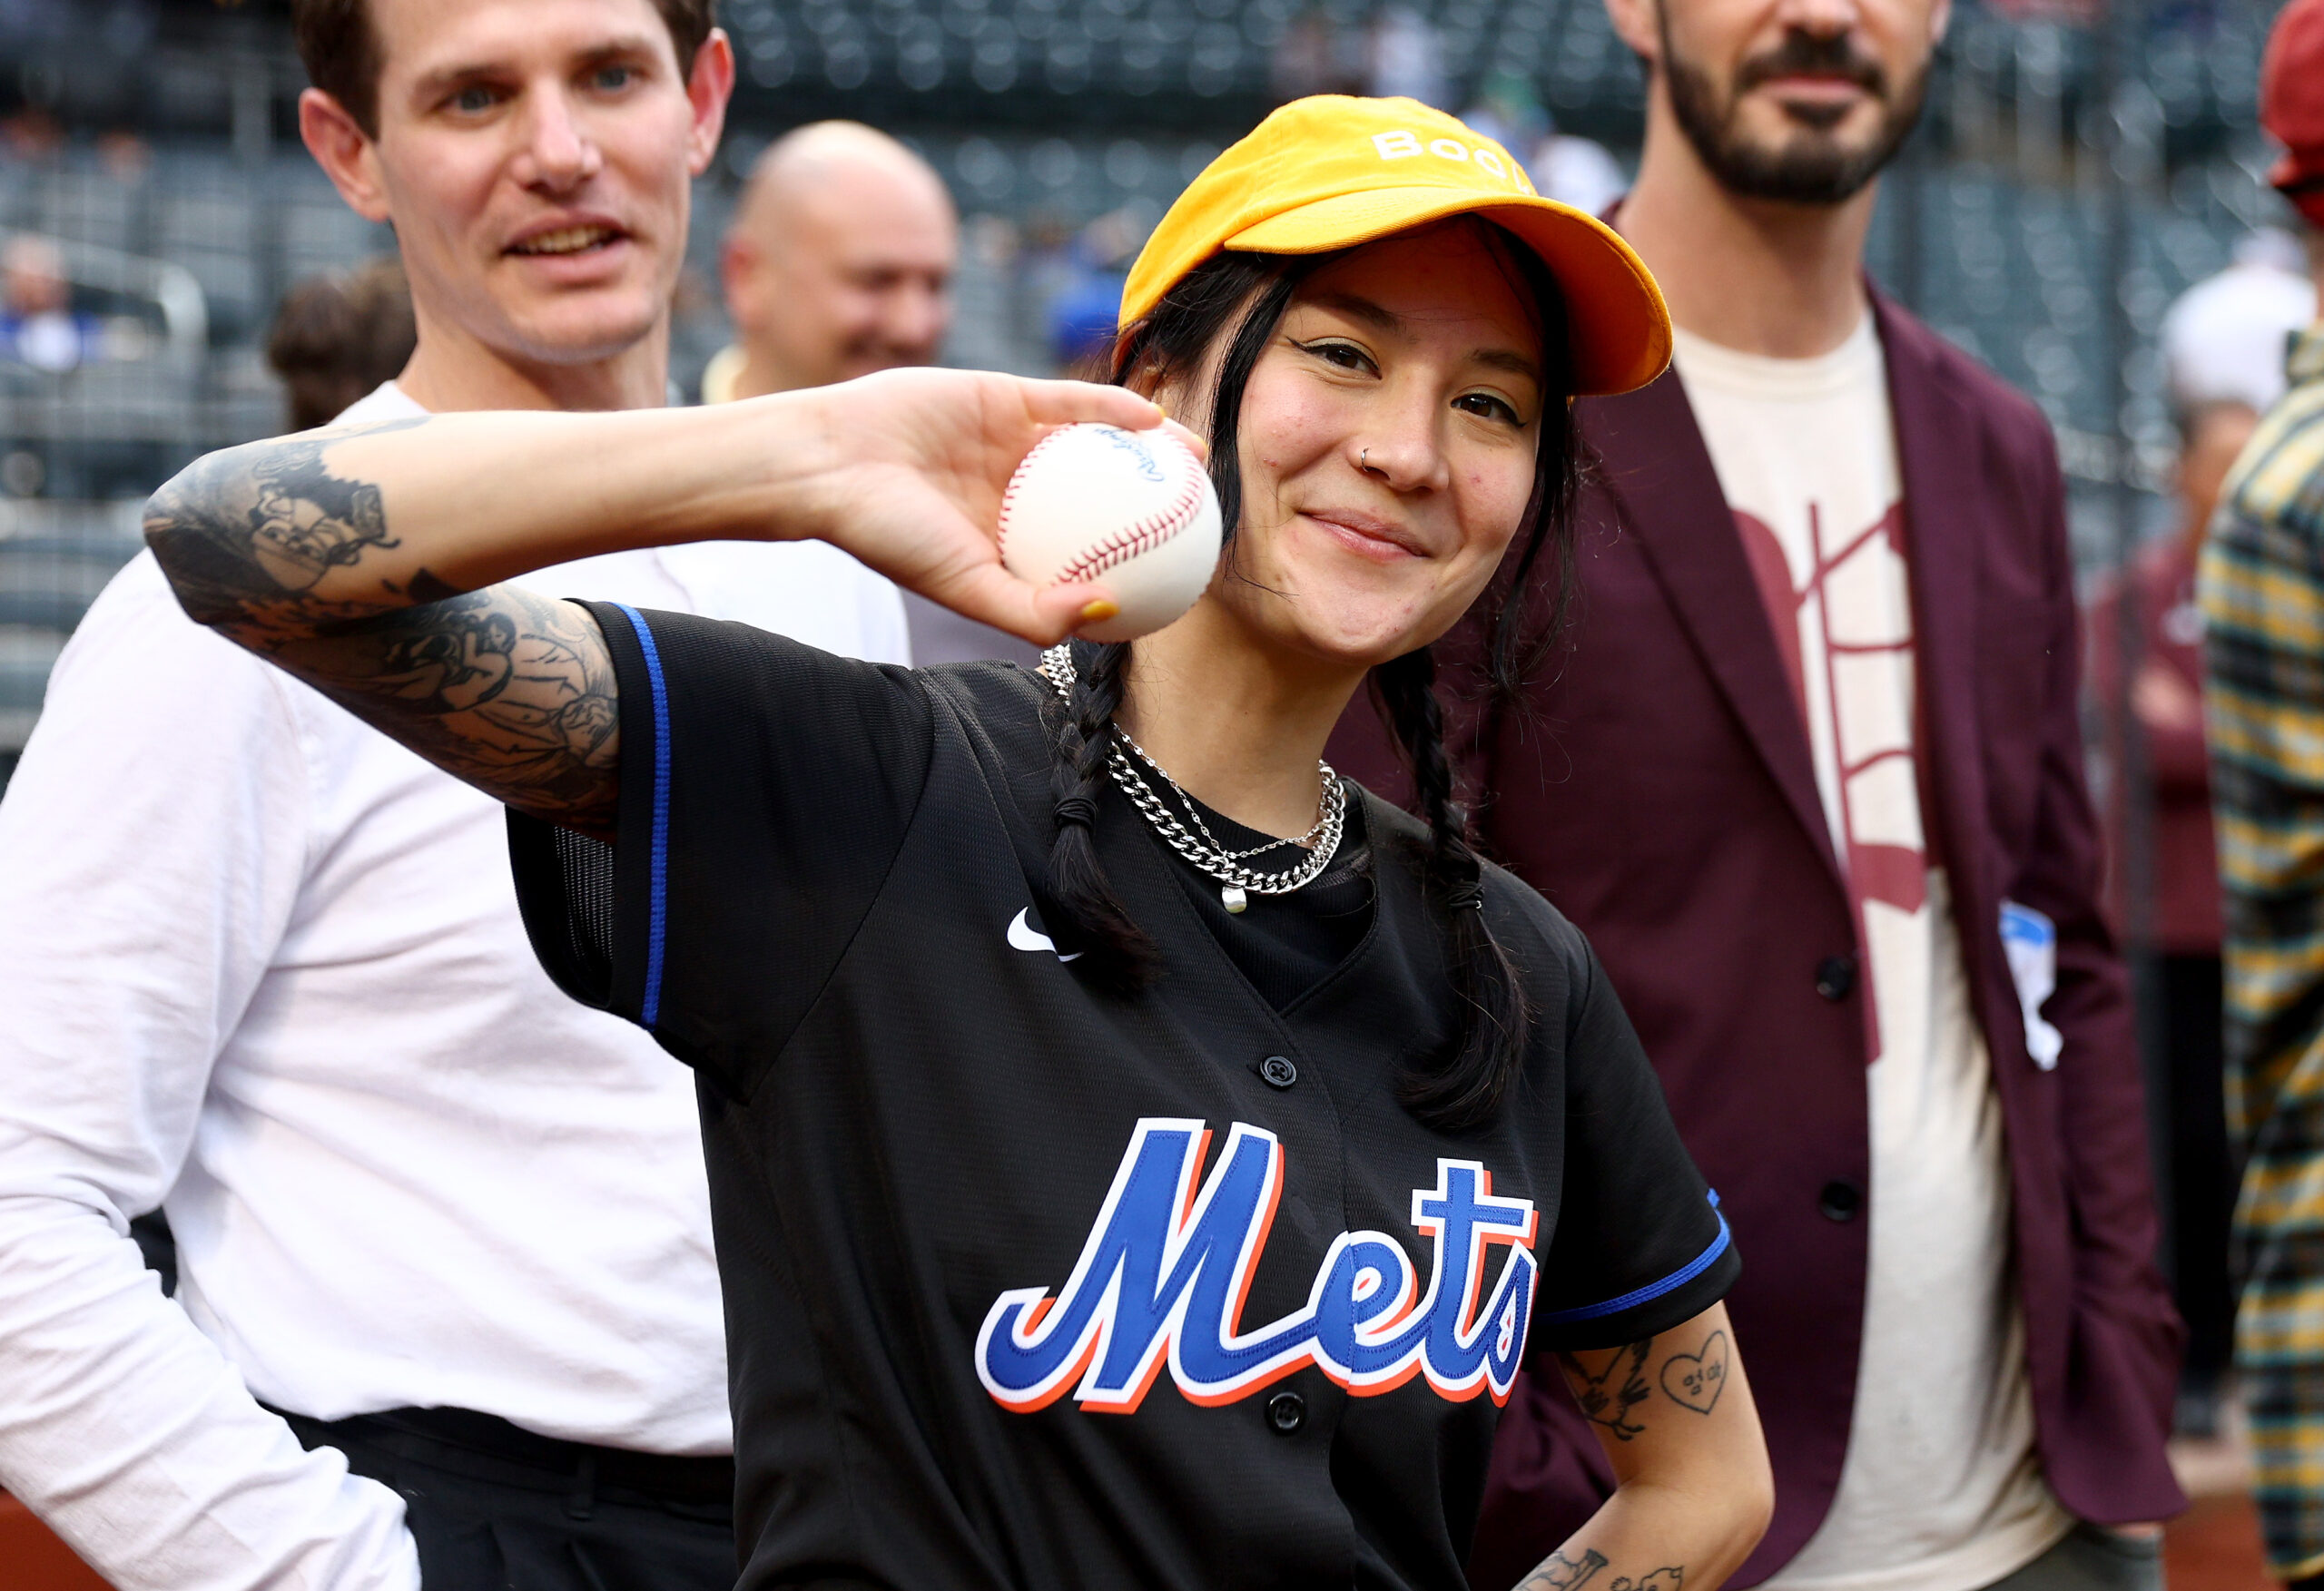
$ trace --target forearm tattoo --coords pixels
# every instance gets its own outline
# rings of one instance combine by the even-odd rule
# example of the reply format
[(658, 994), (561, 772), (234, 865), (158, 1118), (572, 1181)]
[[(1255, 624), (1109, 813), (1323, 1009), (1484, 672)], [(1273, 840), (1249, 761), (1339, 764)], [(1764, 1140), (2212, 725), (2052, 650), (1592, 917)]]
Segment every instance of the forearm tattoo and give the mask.
[(1607, 1591), (1681, 1591), (1684, 1584), (1684, 1568), (1679, 1566), (1667, 1566), (1636, 1577), (1617, 1576), (1607, 1587)]
[(1592, 1549), (1583, 1548), (1579, 1561), (1561, 1550), (1553, 1554), (1527, 1576), (1517, 1591), (1582, 1591), (1610, 1562), (1605, 1556)]
[[(300, 438), (211, 457), (172, 481), (148, 506), (145, 535), (189, 614), (294, 673), (424, 758), (520, 810), (603, 837), (612, 833), (618, 750), (615, 679), (603, 638), (585, 609), (505, 585), (467, 594), (420, 569), (401, 587), (382, 579), (373, 599), (354, 581), (326, 601), (314, 590), (333, 570), (358, 569), (368, 555), (394, 546), (377, 485), (332, 476), (322, 455), (339, 438)], [(424, 423), (415, 418), (376, 427), (381, 430)]]
[(333, 570), (354, 567), (373, 549), (392, 547), (378, 485), (333, 476), (324, 462), (325, 452), (348, 436), (404, 430), (427, 422), (416, 416), (328, 437), (305, 436), (212, 454), (167, 483), (147, 506), (144, 534), (186, 609), (198, 622), (225, 630), (249, 644), (272, 633), (309, 633), (318, 624), (403, 606), (416, 594), (382, 582), (379, 600), (320, 601), (314, 590)]
[[(1594, 1549), (1583, 1548), (1579, 1560), (1560, 1550), (1531, 1571), (1521, 1584), (1516, 1591), (1584, 1591), (1608, 1566), (1609, 1558)], [(1598, 1591), (1683, 1591), (1684, 1567), (1671, 1565), (1636, 1577), (1618, 1574), (1602, 1585)]]

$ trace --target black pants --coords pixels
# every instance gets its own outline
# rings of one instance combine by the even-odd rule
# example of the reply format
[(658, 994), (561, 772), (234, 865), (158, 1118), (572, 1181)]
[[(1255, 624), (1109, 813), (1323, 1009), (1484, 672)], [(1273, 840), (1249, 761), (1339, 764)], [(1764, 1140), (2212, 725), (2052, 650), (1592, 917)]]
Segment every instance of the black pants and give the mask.
[(2218, 957), (2165, 955), (2158, 958), (2165, 1061), (2170, 1244), (2174, 1300), (2188, 1329), (2185, 1365), (2188, 1387), (2207, 1391), (2217, 1382), (2231, 1357), (2235, 1297), (2230, 1273), (2230, 1233), (2239, 1174), (2228, 1140), (2224, 1115), (2221, 1029), (2221, 963)]
[(307, 1449), (328, 1446), (344, 1452), (352, 1471), (391, 1487), (402, 1496), (420, 1560), (423, 1591), (730, 1591), (738, 1574), (732, 1520), (733, 1468), (726, 1459), (666, 1458), (559, 1441), (534, 1435), (490, 1416), (456, 1409), (404, 1409), (330, 1422), (284, 1415)]

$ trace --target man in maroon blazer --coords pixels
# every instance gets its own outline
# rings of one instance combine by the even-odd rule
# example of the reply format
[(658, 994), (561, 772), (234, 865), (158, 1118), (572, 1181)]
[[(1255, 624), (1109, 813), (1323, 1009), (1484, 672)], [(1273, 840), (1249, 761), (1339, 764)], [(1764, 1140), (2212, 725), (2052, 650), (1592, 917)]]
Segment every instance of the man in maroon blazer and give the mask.
[[(1735, 1583), (1808, 1591), (2043, 1591), (2066, 1586), (2160, 1587), (2154, 1521), (2182, 1506), (2164, 1458), (2178, 1330), (2157, 1272), (2142, 1104), (2122, 970), (2097, 908), (2098, 854), (2076, 724), (2075, 609), (2057, 461), (2039, 410), (1863, 282), (1873, 178), (1915, 118), (1945, 0), (1608, 0), (1617, 28), (1649, 69), (1648, 137), (1638, 182), (1615, 221), (1663, 284), (1679, 331), (1674, 371), (1640, 393), (1579, 406), (1600, 466), (1581, 505), (1572, 629), (1512, 707), (1479, 689), (1473, 633), (1446, 644), (1459, 756), (1491, 847), (1590, 934), (1657, 1065), (1689, 1146), (1722, 1197), (1746, 1264), (1730, 1305), (1767, 1428), (1778, 1488), (1775, 1523)], [(1509, 1586), (1584, 1517), (1610, 1483), (1598, 1444), (1554, 1374), (1526, 1380), (1505, 1421), (1470, 1568), (1478, 1586)], [(1333, 760), (1390, 789), (1403, 783), (1368, 713), (1344, 723)]]

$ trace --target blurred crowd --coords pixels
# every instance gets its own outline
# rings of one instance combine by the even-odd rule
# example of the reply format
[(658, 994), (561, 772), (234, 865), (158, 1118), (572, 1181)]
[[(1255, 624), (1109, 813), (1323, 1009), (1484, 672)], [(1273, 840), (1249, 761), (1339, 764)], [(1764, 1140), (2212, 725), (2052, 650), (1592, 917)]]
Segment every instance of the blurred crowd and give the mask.
[[(2171, 477), (2175, 511), (2168, 531), (2144, 545), (2126, 581), (2104, 580), (2093, 595), (2087, 636), (2089, 691), (2102, 726), (2098, 738), (2111, 843), (2110, 903), (2119, 928), (2149, 973), (2152, 1008), (2142, 1029), (2166, 1130), (2158, 1183), (2167, 1193), (2167, 1248), (2177, 1304), (2189, 1331), (2179, 1428), (2191, 1436), (2217, 1433), (2231, 1352), (2234, 1308), (2230, 1227), (2240, 1167), (2227, 1135), (2222, 1065), (2221, 904), (2203, 709), (2203, 619), (2196, 596), (2197, 565), (2228, 476), (2261, 419), (2286, 392), (2285, 354), (2294, 334), (2316, 320), (2316, 294), (2300, 243), (2289, 231), (2267, 231), (2244, 239), (2230, 269), (2188, 290), (2164, 315), (2161, 340), (2180, 444)], [(2137, 614), (2135, 636), (2122, 635), (2125, 607)]]

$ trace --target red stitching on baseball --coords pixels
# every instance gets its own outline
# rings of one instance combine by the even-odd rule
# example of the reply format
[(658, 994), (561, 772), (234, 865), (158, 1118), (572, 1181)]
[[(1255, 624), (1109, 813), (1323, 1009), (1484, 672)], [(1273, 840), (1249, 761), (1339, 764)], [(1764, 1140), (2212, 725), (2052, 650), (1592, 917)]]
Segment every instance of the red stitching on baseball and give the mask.
[(1044, 436), (1019, 463), (1005, 490), (998, 518), (995, 552), (1005, 560), (1006, 542), (1019, 481), (1025, 477), (1027, 466), (1058, 438), (1065, 435), (1069, 427), (1060, 427)]
[(1059, 572), (1059, 583), (1072, 583), (1089, 579), (1165, 542), (1186, 525), (1187, 518), (1199, 499), (1202, 474), (1191, 453), (1180, 446), (1185, 458), (1179, 495), (1167, 507), (1125, 526), (1088, 550)]

